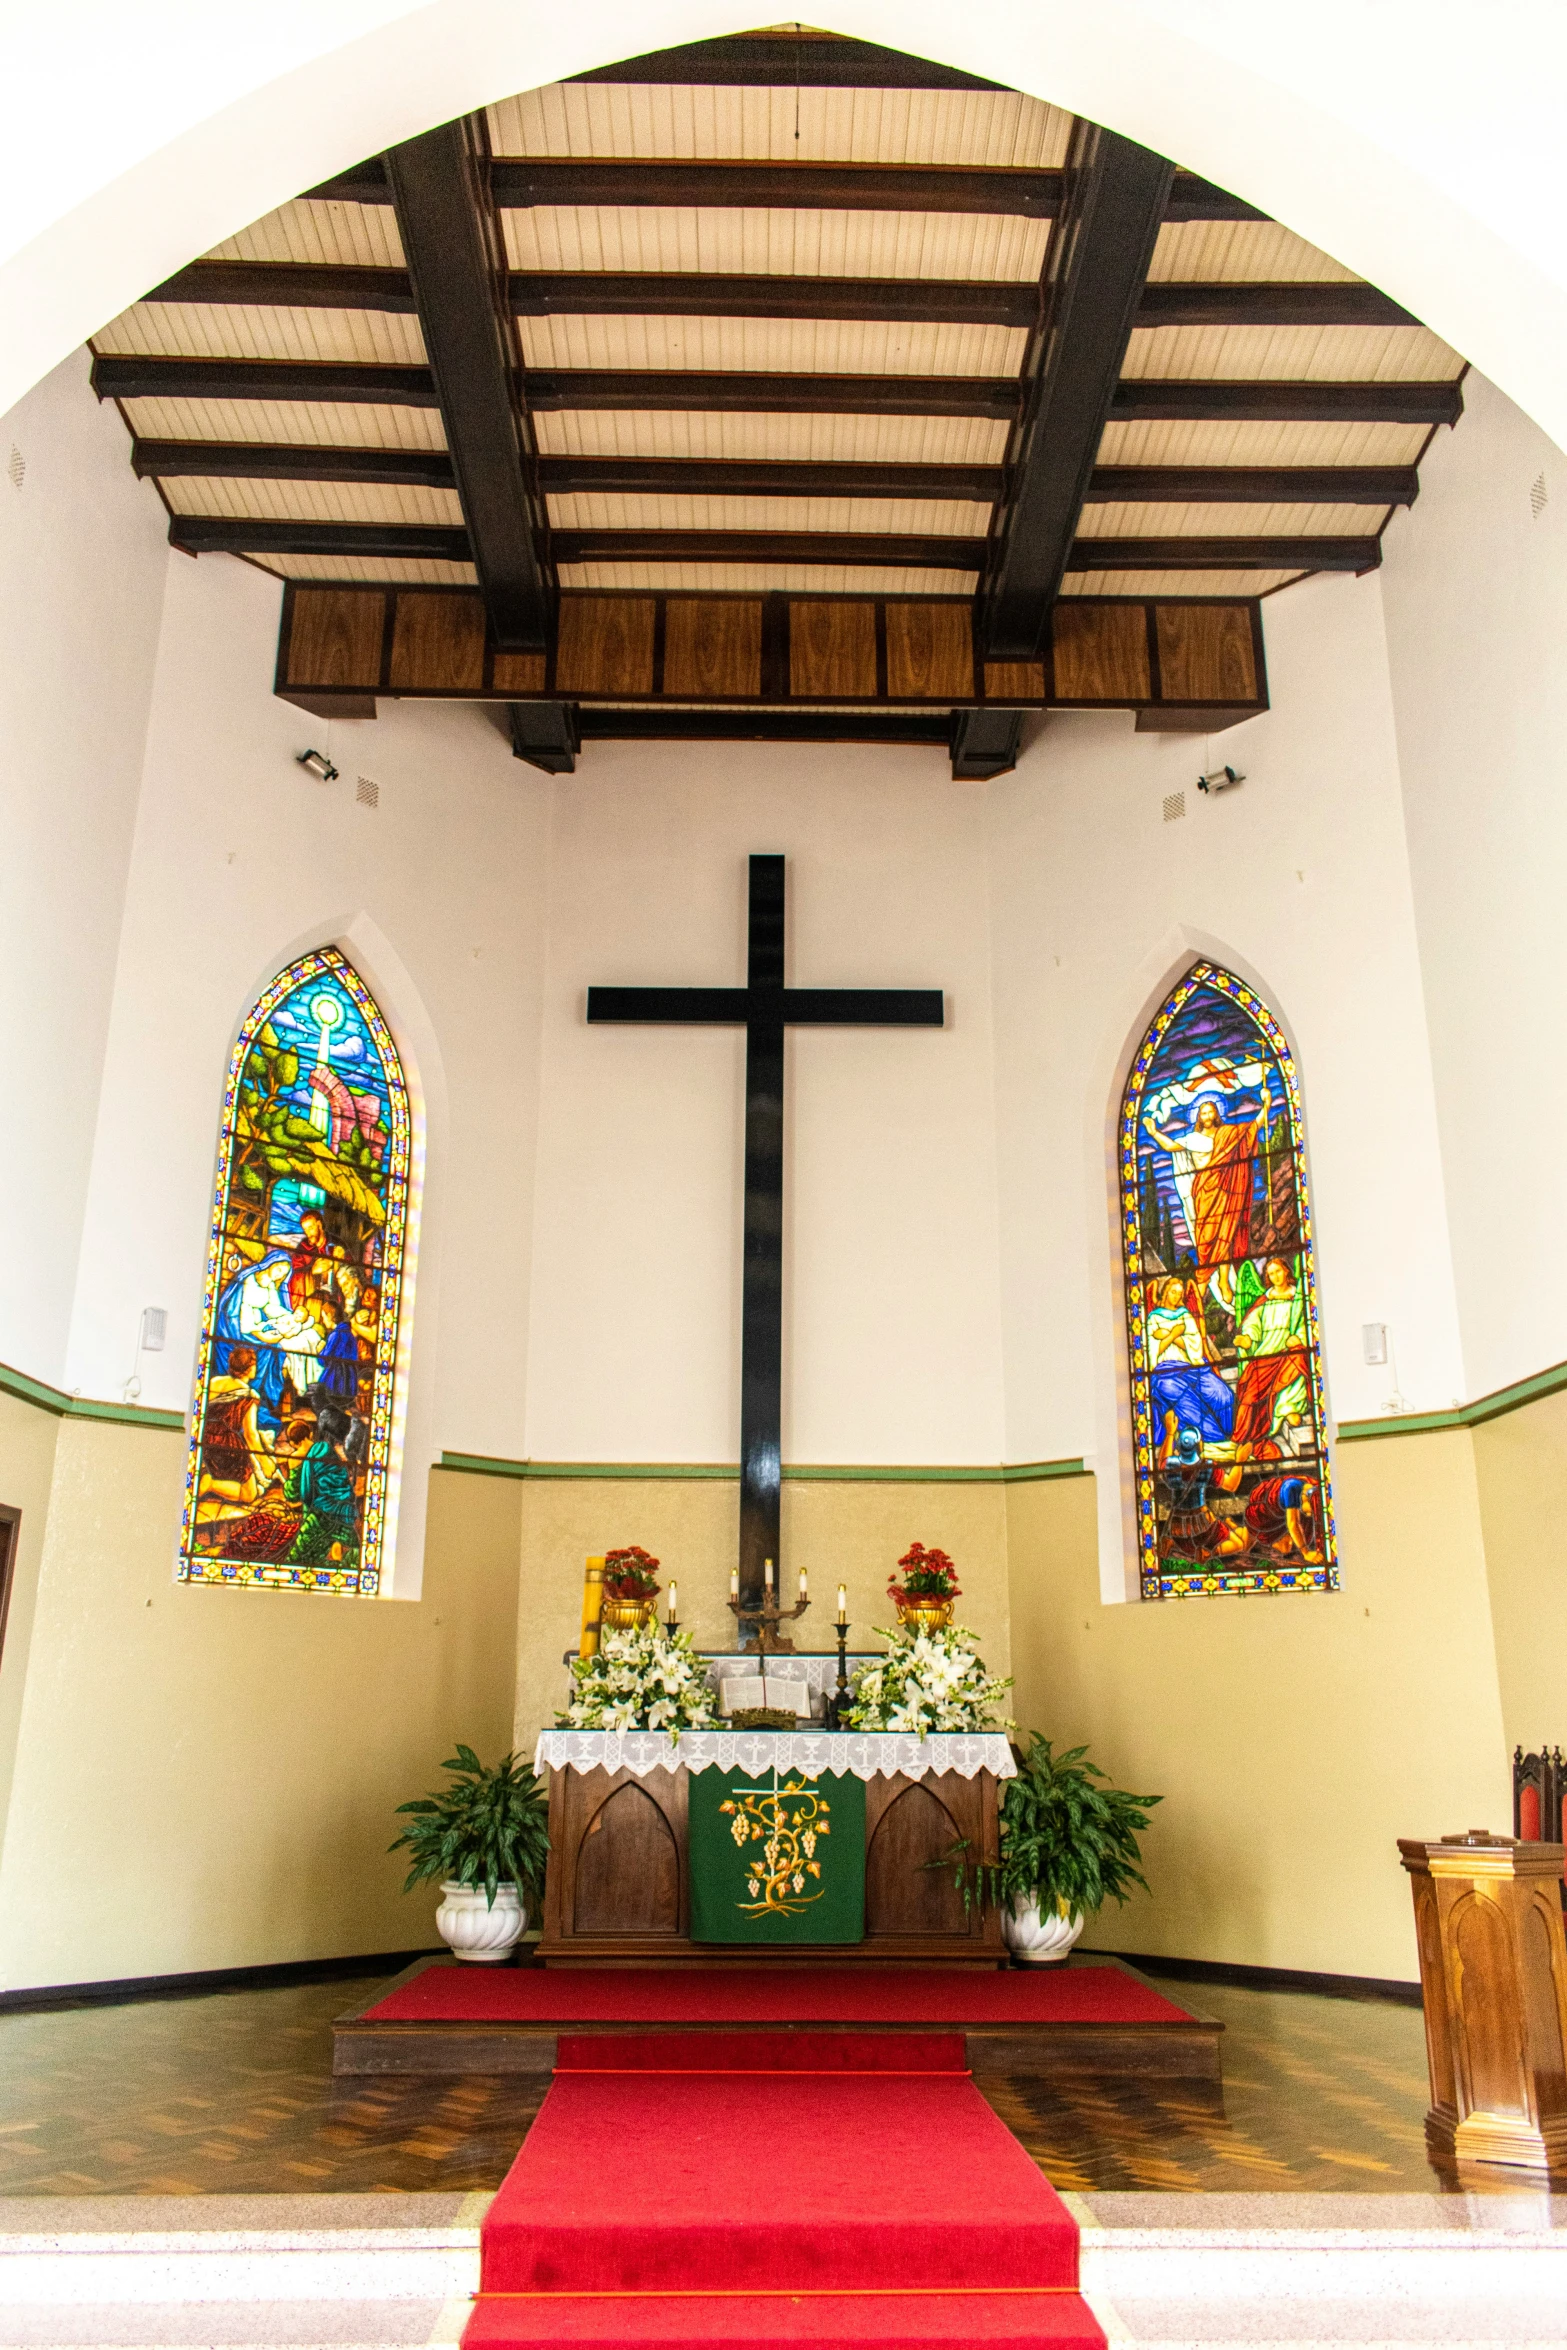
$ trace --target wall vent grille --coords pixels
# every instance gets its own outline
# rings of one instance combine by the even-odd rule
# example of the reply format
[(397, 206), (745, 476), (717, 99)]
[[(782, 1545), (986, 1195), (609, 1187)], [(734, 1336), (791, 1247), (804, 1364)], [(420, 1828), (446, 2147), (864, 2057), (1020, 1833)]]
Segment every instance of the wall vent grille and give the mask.
[(358, 803), (370, 808), (375, 808), (379, 805), (380, 789), (377, 781), (361, 774), (356, 779), (356, 799)]
[(24, 482), (27, 462), (18, 447), (11, 444), (7, 466), (7, 473), (14, 489), (20, 492)]
[(1164, 796), (1162, 804), (1163, 822), (1168, 823), (1183, 819), (1186, 812), (1186, 796), (1184, 790), (1179, 790)]
[(1545, 473), (1542, 471), (1531, 484), (1529, 496), (1532, 518), (1537, 521), (1548, 502), (1548, 489)]

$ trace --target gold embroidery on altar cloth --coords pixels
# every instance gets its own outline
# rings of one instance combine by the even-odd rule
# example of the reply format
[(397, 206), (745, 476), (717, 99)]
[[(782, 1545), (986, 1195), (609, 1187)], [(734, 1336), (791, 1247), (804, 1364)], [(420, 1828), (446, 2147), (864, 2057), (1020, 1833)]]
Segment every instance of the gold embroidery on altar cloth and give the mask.
[[(736, 1907), (745, 1915), (796, 1915), (822, 1896), (821, 1863), (815, 1857), (818, 1841), (830, 1834), (830, 1803), (812, 1787), (791, 1776), (782, 1789), (740, 1791), (719, 1806), (720, 1813), (732, 1815), (731, 1835), (745, 1857), (747, 1900), (737, 1900)], [(816, 1880), (814, 1890), (806, 1891), (807, 1880)], [(759, 1854), (748, 1848), (760, 1844)]]

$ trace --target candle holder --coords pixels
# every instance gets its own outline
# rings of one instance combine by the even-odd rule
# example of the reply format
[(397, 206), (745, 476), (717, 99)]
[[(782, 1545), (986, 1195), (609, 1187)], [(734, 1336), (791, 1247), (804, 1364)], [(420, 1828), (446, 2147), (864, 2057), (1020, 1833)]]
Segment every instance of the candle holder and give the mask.
[(846, 1664), (847, 1641), (849, 1626), (844, 1621), (835, 1626), (838, 1655), (838, 1667), (835, 1693), (826, 1706), (827, 1726), (835, 1731), (844, 1727), (842, 1718), (850, 1693)]
[(758, 1607), (731, 1596), (727, 1604), (737, 1619), (737, 1629), (743, 1634), (750, 1626), (750, 1636), (741, 1641), (741, 1652), (765, 1655), (795, 1653), (793, 1640), (781, 1636), (779, 1626), (794, 1621), (809, 1609), (809, 1598), (801, 1598), (788, 1611), (781, 1608), (771, 1588), (764, 1586), (762, 1602)]

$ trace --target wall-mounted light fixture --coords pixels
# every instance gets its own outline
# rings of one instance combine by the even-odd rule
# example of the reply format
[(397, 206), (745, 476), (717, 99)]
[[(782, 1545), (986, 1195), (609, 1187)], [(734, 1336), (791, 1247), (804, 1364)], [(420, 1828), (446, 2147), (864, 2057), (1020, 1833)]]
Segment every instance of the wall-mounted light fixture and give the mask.
[(312, 748), (297, 756), (296, 762), (324, 782), (337, 780), (340, 772), (325, 754)]
[(1225, 764), (1220, 769), (1198, 776), (1197, 787), (1204, 794), (1226, 790), (1246, 781), (1246, 775)]

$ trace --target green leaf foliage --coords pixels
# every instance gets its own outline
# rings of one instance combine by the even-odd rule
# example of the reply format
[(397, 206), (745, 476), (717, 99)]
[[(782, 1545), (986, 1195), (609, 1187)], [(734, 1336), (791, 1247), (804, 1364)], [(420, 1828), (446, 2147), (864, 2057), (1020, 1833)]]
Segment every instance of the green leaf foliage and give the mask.
[(408, 1848), (414, 1858), (404, 1891), (430, 1879), (485, 1887), (488, 1906), (493, 1907), (500, 1883), (514, 1882), (522, 1894), (542, 1892), (549, 1845), (546, 1797), (533, 1771), (510, 1752), (491, 1768), (484, 1766), (471, 1748), (461, 1743), (442, 1767), (454, 1780), (434, 1794), (399, 1805), (398, 1816), (411, 1815), (411, 1824), (388, 1849)]
[(1032, 1732), (1026, 1754), (1014, 1748), (1019, 1772), (1005, 1783), (1001, 1807), (999, 1855), (975, 1855), (969, 1839), (961, 1837), (925, 1868), (950, 1868), (967, 1916), (974, 1906), (998, 1906), (1016, 1896), (1037, 1897), (1040, 1909), (1091, 1917), (1109, 1897), (1122, 1904), (1132, 1883), (1148, 1889), (1139, 1867), (1139, 1836), (1148, 1828), (1148, 1812), (1163, 1799), (1096, 1785), (1108, 1775), (1087, 1759), (1084, 1746), (1056, 1756), (1051, 1740)]

